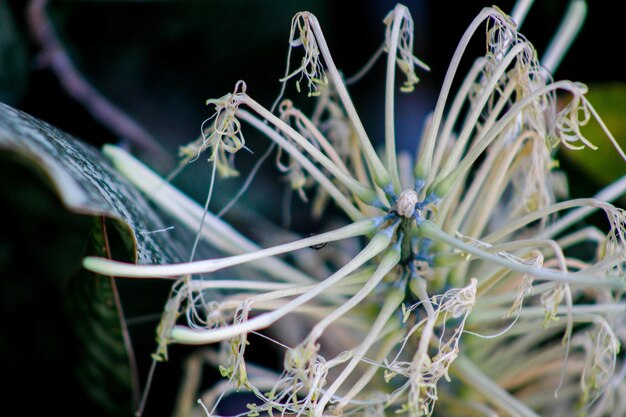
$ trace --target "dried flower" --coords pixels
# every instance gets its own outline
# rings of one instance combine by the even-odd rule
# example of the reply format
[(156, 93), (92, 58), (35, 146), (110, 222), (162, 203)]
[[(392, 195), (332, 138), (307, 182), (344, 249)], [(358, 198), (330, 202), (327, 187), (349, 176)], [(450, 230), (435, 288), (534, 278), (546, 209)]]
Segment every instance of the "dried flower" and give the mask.
[[(202, 237), (231, 256), (173, 265), (133, 265), (89, 257), (83, 262), (86, 268), (113, 276), (178, 278), (161, 326), (159, 355), (164, 355), (165, 343), (221, 344), (219, 371), (227, 381), (219, 390), (248, 390), (258, 398), (243, 415), (388, 415), (430, 416), (439, 408), (447, 415), (510, 414), (520, 416), (622, 415), (626, 410), (617, 398), (626, 392), (619, 348), (625, 337), (626, 212), (608, 203), (626, 190), (626, 176), (591, 199), (561, 200), (555, 188), (554, 148), (560, 144), (575, 149), (594, 148), (579, 128), (598, 115), (585, 97), (586, 86), (568, 81), (553, 82), (550, 76), (568, 45), (562, 41), (582, 19), (585, 4), (577, 0), (566, 16), (567, 24), (546, 59), (550, 66), (542, 68), (533, 45), (517, 30), (526, 10), (521, 6), (513, 19), (496, 8), (484, 8), (466, 31), (451, 62), (438, 101), (421, 143), (413, 174), (398, 170), (394, 128), (395, 69), (408, 75), (402, 90), (411, 91), (418, 80), (413, 66), (426, 67), (412, 55), (412, 21), (407, 9), (398, 5), (384, 20), (387, 28), (382, 50), (388, 54), (385, 117), (385, 162), (373, 148), (332, 59), (316, 18), (310, 13), (299, 13), (293, 20), (289, 47), (303, 46), (305, 55), (296, 71), (286, 73), (283, 83), (296, 76), (306, 77), (310, 95), (321, 101), (310, 119), (288, 101), (279, 106), (279, 117), (255, 101), (241, 88), (214, 102), (218, 110), (211, 134), (197, 151), (212, 148), (211, 160), (222, 174), (229, 174), (219, 150), (233, 152), (242, 147), (241, 121), (268, 136), (288, 159), (282, 168), (299, 191), (316, 188), (345, 212), (351, 222), (334, 230), (262, 250), (168, 185), (149, 195), (156, 203), (195, 229), (204, 218), (212, 229)], [(275, 257), (280, 254), (361, 236), (366, 244), (321, 280)], [(245, 358), (250, 333), (262, 334), (284, 350), (284, 370), (264, 372)], [(450, 103), (448, 95), (462, 55), (475, 30), (487, 23), (487, 55), (477, 59)], [(137, 186), (150, 193), (161, 179), (119, 149), (108, 147), (105, 151)], [(200, 280), (194, 277), (237, 265), (247, 265), (260, 273), (263, 279)], [(605, 212), (611, 226), (607, 235), (593, 228), (578, 229), (577, 222), (597, 208)], [(305, 337), (294, 342), (285, 328), (291, 323), (307, 329)], [(214, 415), (217, 397), (213, 391), (201, 405), (208, 414)], [(557, 111), (556, 92), (569, 94), (570, 102)], [(222, 289), (222, 295), (206, 303), (208, 290)], [(597, 248), (581, 257), (578, 247), (582, 244)]]

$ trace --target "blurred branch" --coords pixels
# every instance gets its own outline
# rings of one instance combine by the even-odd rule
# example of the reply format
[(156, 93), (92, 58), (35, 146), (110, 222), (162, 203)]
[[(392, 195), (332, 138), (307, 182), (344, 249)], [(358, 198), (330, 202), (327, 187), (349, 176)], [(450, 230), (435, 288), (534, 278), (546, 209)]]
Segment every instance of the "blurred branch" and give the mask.
[(154, 157), (169, 157), (165, 151), (153, 137), (133, 119), (108, 100), (87, 81), (76, 67), (70, 58), (68, 53), (59, 40), (45, 11), (49, 0), (31, 0), (28, 5), (27, 14), (28, 25), (32, 34), (41, 47), (41, 63), (50, 68), (59, 80), (66, 93), (83, 105), (90, 112), (93, 117), (124, 141), (141, 150), (149, 153)]

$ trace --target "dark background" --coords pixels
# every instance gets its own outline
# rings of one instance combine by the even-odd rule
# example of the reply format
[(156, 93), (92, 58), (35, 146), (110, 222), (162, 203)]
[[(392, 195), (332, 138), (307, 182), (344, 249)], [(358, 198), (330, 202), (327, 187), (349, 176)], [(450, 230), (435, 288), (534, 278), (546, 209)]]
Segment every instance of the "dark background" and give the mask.
[[(135, 150), (163, 173), (172, 168), (177, 147), (197, 137), (203, 120), (212, 114), (212, 109), (205, 106), (205, 99), (219, 97), (231, 91), (238, 80), (246, 80), (249, 94), (269, 108), (280, 88), (278, 81), (284, 72), (290, 21), (295, 12), (308, 9), (318, 16), (338, 68), (348, 76), (359, 70), (383, 40), (384, 28), (381, 21), (396, 3), (392, 1), (228, 1), (86, 1), (52, 0), (47, 9), (58, 36), (81, 74), (104, 96), (138, 122), (165, 148), (168, 156)], [(0, 99), (96, 145), (120, 140), (109, 127), (94, 118), (63, 90), (54, 74), (43, 64), (39, 46), (30, 35), (23, 2), (2, 0), (3, 8), (13, 16), (16, 48), (6, 48), (0, 80)], [(400, 147), (415, 150), (425, 114), (432, 110), (450, 58), (467, 25), (486, 3), (479, 1), (455, 2), (453, 6), (446, 2), (412, 0), (407, 3), (415, 23), (415, 54), (431, 66), (431, 73), (418, 70), (421, 81), (413, 95), (399, 95), (397, 138)], [(554, 77), (590, 83), (625, 80), (626, 74), (618, 62), (626, 36), (621, 30), (620, 16), (609, 8), (609, 2), (593, 1), (589, 6), (587, 23)], [(363, 81), (350, 89), (371, 138), (380, 142), (383, 130), (384, 63), (379, 63)], [(521, 30), (541, 53), (559, 24), (569, 1), (555, 0), (536, 2)], [(475, 58), (485, 51), (480, 29), (462, 63), (459, 79)], [(258, 155), (268, 144), (250, 131), (246, 136), (248, 147)], [(307, 101), (304, 94), (297, 95), (293, 82), (288, 85), (287, 95), (306, 109)], [(244, 171), (253, 163), (254, 156), (240, 154), (238, 166)], [(513, 2), (509, 0), (497, 4), (503, 11), (511, 11)], [(240, 179), (227, 181), (222, 187), (237, 189)], [(225, 197), (218, 193), (217, 201)]]
[[(229, 93), (238, 79), (246, 80), (250, 95), (269, 108), (280, 87), (278, 79), (283, 75), (291, 17), (301, 9), (317, 14), (337, 65), (347, 76), (357, 72), (384, 39), (382, 20), (395, 3), (391, 1), (245, 1), (223, 0), (201, 1), (85, 1), (57, 0), (49, 3), (47, 12), (59, 38), (82, 75), (102, 94), (148, 130), (167, 152), (167, 157), (134, 149), (164, 173), (173, 167), (177, 147), (197, 138), (202, 121), (213, 113), (204, 101)], [(90, 223), (71, 216), (51, 215), (62, 211), (55, 197), (25, 171), (3, 170), (4, 160), (0, 160), (2, 206), (8, 205), (12, 217), (0, 233), (0, 272), (3, 307), (2, 318), (12, 323), (0, 332), (0, 366), (16, 380), (9, 400), (34, 412), (65, 411), (65, 415), (84, 414), (99, 415), (74, 379), (71, 372), (72, 351), (63, 340), (70, 332), (61, 322), (48, 321), (31, 329), (38, 335), (21, 340), (12, 330), (60, 314), (58, 285), (45, 284), (53, 280), (60, 283), (80, 262), (82, 232)], [(24, 0), (0, 0), (0, 100), (42, 119), (94, 145), (121, 142), (132, 147), (128, 141), (113, 134), (109, 126), (94, 118), (59, 85), (58, 78), (42, 63), (39, 44), (31, 37)], [(415, 23), (415, 54), (432, 67), (430, 74), (417, 70), (421, 80), (413, 94), (400, 97), (397, 105), (398, 141), (404, 149), (414, 150), (425, 114), (432, 109), (454, 48), (470, 21), (488, 2), (473, 1), (455, 2), (416, 0), (407, 2)], [(626, 80), (626, 74), (621, 63), (624, 46), (623, 17), (610, 8), (611, 2), (593, 0), (589, 6), (587, 22), (554, 78), (594, 84)], [(382, 136), (384, 77), (383, 62), (350, 91), (370, 136), (375, 140)], [(568, 1), (537, 1), (521, 30), (541, 52), (558, 26)], [(181, 352), (174, 350), (172, 363), (160, 366), (146, 416), (168, 415), (178, 387)], [(280, 224), (281, 216), (276, 204), (282, 197), (282, 188), (273, 186), (277, 175), (270, 162), (242, 203)], [(207, 188), (210, 165), (199, 162), (176, 184), (201, 199)], [(153, 321), (144, 326), (140, 365), (144, 367), (152, 344)], [(221, 203), (240, 185), (241, 178), (219, 182), (216, 202)], [(484, 42), (479, 35), (472, 43), (461, 68), (468, 68), (473, 59), (484, 52)], [(266, 140), (246, 131), (247, 146), (258, 155), (268, 146)], [(238, 155), (238, 166), (244, 173), (254, 161), (253, 155)], [(32, 205), (32, 196), (39, 193), (46, 204)], [(512, 9), (512, 1), (497, 3), (506, 13)], [(286, 91), (289, 98), (297, 95), (292, 81)], [(19, 178), (31, 187), (11, 188)], [(297, 219), (293, 220), (301, 229), (315, 228)], [(306, 107), (306, 99), (302, 93), (298, 100)], [(46, 239), (41, 238), (41, 230), (47, 230)], [(23, 253), (19, 259), (8, 254)]]
[[(198, 135), (200, 123), (212, 112), (204, 106), (205, 99), (221, 96), (232, 89), (236, 81), (242, 79), (248, 83), (248, 92), (263, 104), (270, 105), (279, 88), (278, 78), (283, 75), (291, 16), (298, 10), (310, 10), (318, 16), (337, 65), (347, 76), (359, 70), (383, 39), (384, 27), (380, 21), (395, 4), (391, 1), (285, 1), (281, 2), (241, 1), (56, 1), (49, 3), (48, 11), (57, 33), (76, 65), (87, 79), (106, 97), (138, 121), (170, 151)], [(118, 139), (85, 112), (80, 104), (68, 98), (53, 75), (38, 63), (38, 46), (29, 34), (22, 1), (8, 2), (22, 47), (19, 59), (19, 73), (8, 74), (0, 92), (4, 101), (58, 126), (92, 143), (114, 142)], [(458, 41), (468, 24), (486, 3), (478, 1), (459, 2), (453, 6), (444, 2), (414, 0), (406, 2), (415, 20), (415, 54), (431, 66), (431, 74), (419, 72), (422, 81), (414, 94), (409, 96), (406, 114), (419, 127), (424, 113), (431, 110), (450, 58)], [(617, 61), (624, 41), (619, 14), (607, 8), (608, 2), (594, 1), (589, 6), (588, 20), (570, 54), (566, 57), (555, 77), (590, 83), (604, 81), (623, 80), (626, 76)], [(521, 30), (541, 52), (558, 25), (568, 1), (537, 1)], [(384, 65), (380, 63), (366, 79), (352, 90), (358, 110), (367, 115), (364, 119), (370, 131), (381, 132), (383, 77)], [(466, 68), (485, 47), (479, 36), (463, 64)], [(511, 11), (513, 1), (505, 1), (497, 5), (504, 11)], [(400, 128), (408, 136), (415, 136), (415, 128)], [(291, 82), (289, 96), (297, 95)], [(411, 141), (405, 139), (406, 146), (413, 147)]]

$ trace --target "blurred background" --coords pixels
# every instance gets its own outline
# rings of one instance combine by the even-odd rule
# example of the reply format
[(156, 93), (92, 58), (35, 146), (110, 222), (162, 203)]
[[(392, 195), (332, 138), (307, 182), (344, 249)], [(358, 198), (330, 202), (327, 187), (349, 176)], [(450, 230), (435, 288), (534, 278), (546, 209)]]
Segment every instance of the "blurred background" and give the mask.
[[(219, 0), (204, 1), (87, 0), (0, 0), (0, 100), (58, 127), (95, 146), (113, 142), (128, 147), (163, 174), (174, 168), (178, 148), (199, 136), (201, 123), (214, 112), (204, 104), (206, 99), (219, 97), (231, 91), (238, 80), (246, 80), (248, 94), (269, 108), (280, 89), (279, 79), (284, 73), (291, 17), (299, 10), (308, 10), (317, 15), (338, 68), (348, 77), (360, 69), (384, 40), (383, 18), (396, 4), (391, 1), (342, 1), (320, 0), (266, 1)], [(34, 176), (21, 168), (6, 169), (8, 162), (0, 158), (0, 204), (10, 211), (0, 232), (0, 314), (7, 323), (0, 332), (0, 369), (16, 378), (9, 400), (31, 411), (65, 410), (65, 415), (84, 414), (103, 415), (109, 412), (95, 410), (78, 382), (71, 377), (72, 349), (64, 340), (69, 331), (59, 320), (44, 320), (59, 313), (58, 286), (79, 263), (88, 221), (63, 213), (51, 192)], [(415, 54), (432, 68), (430, 73), (417, 70), (421, 80), (413, 94), (399, 96), (397, 106), (398, 140), (402, 149), (415, 150), (425, 115), (433, 108), (447, 65), (463, 32), (482, 7), (492, 5), (481, 1), (447, 2), (431, 0), (412, 0), (405, 2), (415, 21)], [(623, 145), (626, 130), (621, 113), (626, 107), (626, 73), (621, 63), (626, 35), (623, 30), (623, 16), (611, 9), (612, 2), (594, 1), (589, 3), (588, 20), (554, 77), (590, 84), (591, 97)], [(368, 132), (375, 141), (383, 136), (384, 63), (379, 62), (367, 76), (350, 90)], [(574, 157), (561, 162), (570, 173), (573, 195), (588, 195), (624, 171), (624, 166), (600, 152), (587, 165)], [(276, 186), (277, 173), (269, 162), (240, 204), (241, 210), (253, 210), (279, 225), (284, 219), (274, 203), (282, 200), (283, 186)], [(568, 0), (537, 1), (521, 30), (541, 53), (559, 24)], [(180, 379), (180, 358), (174, 348), (173, 363), (159, 368), (146, 415), (169, 415)], [(204, 200), (211, 168), (201, 160), (174, 182), (199, 200)], [(256, 155), (238, 154), (237, 165), (244, 174), (267, 146), (267, 140), (244, 130), (248, 146)], [(141, 375), (145, 375), (146, 356), (153, 348), (154, 317), (146, 323), (139, 343)], [(244, 176), (219, 182), (215, 200), (218, 207), (239, 188)], [(108, 101), (126, 118), (91, 112), (95, 95)], [(316, 229), (306, 210), (299, 211), (296, 200), (293, 221), (303, 233)], [(468, 69), (474, 58), (484, 53), (484, 42), (479, 35), (472, 43), (461, 68)], [(305, 93), (298, 95), (292, 81), (285, 94), (303, 107), (308, 107)], [(507, 0), (496, 4), (509, 13), (514, 2)], [(18, 336), (26, 324), (30, 336)]]

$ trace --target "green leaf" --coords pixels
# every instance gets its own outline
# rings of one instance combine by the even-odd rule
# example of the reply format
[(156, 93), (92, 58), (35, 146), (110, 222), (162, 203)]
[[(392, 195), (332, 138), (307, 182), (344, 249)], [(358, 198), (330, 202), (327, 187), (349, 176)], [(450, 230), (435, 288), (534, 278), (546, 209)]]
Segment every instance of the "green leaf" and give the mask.
[[(53, 347), (50, 363), (70, 349), (75, 356), (69, 355), (79, 382), (100, 410), (88, 410), (89, 415), (131, 415), (135, 408), (139, 390), (132, 350), (115, 282), (112, 277), (96, 276), (79, 268), (80, 259), (85, 255), (114, 256), (143, 263), (159, 263), (180, 261), (182, 252), (163, 233), (144, 233), (163, 228), (164, 224), (140, 194), (115, 172), (98, 151), (63, 132), (26, 114), (0, 103), (0, 167), (2, 171), (2, 203), (15, 209), (18, 232), (12, 236), (25, 237), (27, 249), (15, 243), (18, 239), (8, 239), (6, 246), (0, 245), (1, 288), (25, 288), (26, 299), (32, 298), (39, 288), (53, 289), (41, 294), (36, 304), (50, 301), (58, 295), (70, 321), (70, 340), (57, 340), (54, 330), (65, 317), (47, 310), (33, 315), (38, 323), (28, 323), (32, 310), (24, 311), (17, 301), (13, 307), (14, 327), (32, 333), (29, 337), (42, 346), (29, 346), (28, 358), (37, 360)], [(10, 355), (19, 355), (25, 339), (14, 336), (11, 340), (0, 343), (0, 352), (7, 363), (11, 362)], [(30, 175), (52, 188), (63, 207), (48, 197), (27, 179)], [(66, 391), (64, 415), (71, 415), (71, 407), (82, 394)], [(91, 217), (70, 221), (64, 210)], [(44, 224), (45, 230), (34, 229), (29, 232), (29, 224)], [(3, 292), (7, 299), (16, 296), (17, 292)], [(65, 375), (56, 376), (67, 380), (72, 370), (67, 369)], [(87, 233), (81, 235), (91, 224), (91, 239)], [(41, 390), (52, 390), (56, 388), (41, 386)], [(84, 241), (89, 241), (88, 249), (84, 250)], [(38, 369), (38, 373), (45, 373), (47, 369)], [(31, 276), (26, 272), (37, 271)]]

